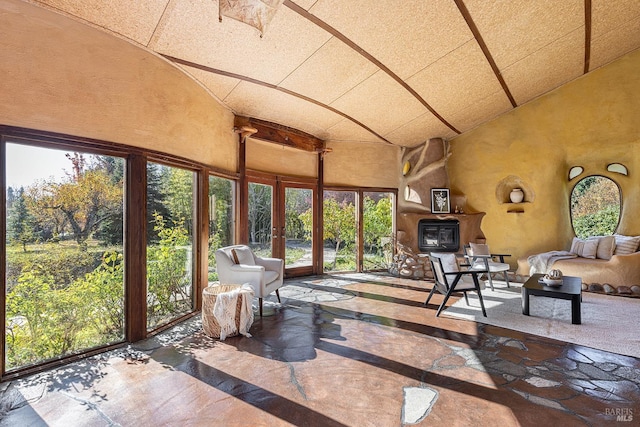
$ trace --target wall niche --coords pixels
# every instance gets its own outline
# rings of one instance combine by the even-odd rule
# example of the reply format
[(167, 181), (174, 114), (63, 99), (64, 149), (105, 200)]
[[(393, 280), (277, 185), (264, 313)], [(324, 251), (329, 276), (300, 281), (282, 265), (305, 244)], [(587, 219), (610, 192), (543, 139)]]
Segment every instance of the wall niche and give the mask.
[(531, 186), (525, 182), (519, 177), (514, 175), (510, 175), (502, 179), (496, 186), (496, 198), (499, 204), (513, 204), (510, 197), (511, 192), (515, 189), (521, 189), (524, 196), (521, 203), (532, 203), (535, 199), (535, 193)]

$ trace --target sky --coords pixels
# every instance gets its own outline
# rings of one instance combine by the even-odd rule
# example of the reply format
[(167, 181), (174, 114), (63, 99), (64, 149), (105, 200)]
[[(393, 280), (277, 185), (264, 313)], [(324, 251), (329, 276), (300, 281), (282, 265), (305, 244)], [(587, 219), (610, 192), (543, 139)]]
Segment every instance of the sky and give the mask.
[(58, 181), (65, 177), (65, 171), (71, 171), (71, 163), (65, 156), (68, 151), (37, 147), (12, 143), (6, 144), (6, 179), (7, 187), (19, 188), (21, 186), (27, 187), (39, 179), (47, 179), (52, 178)]

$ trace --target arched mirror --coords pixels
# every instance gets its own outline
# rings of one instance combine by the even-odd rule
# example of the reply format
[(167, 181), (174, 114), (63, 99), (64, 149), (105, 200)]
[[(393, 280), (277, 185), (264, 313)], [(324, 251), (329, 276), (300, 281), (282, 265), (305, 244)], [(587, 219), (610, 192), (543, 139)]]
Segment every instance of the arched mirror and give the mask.
[(614, 181), (607, 177), (594, 175), (586, 177), (577, 182), (572, 191), (570, 201), (572, 226), (577, 237), (584, 238), (592, 236), (611, 235), (616, 231), (619, 222), (622, 202), (620, 189)]

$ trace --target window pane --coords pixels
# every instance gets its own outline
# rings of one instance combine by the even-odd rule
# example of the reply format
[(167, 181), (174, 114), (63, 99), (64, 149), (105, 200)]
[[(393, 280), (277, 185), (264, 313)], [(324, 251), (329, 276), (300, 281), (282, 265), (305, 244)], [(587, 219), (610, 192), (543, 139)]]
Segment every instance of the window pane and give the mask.
[(364, 239), (364, 249), (363, 270), (387, 270), (392, 260), (393, 252), (392, 235), (393, 237), (393, 219), (392, 215), (393, 209), (393, 193), (379, 192), (365, 192), (363, 203)]
[(209, 281), (214, 281), (218, 280), (216, 269), (215, 251), (221, 247), (234, 244), (234, 202), (233, 181), (215, 176), (209, 176), (209, 183)]
[(6, 342), (5, 362), (8, 370), (124, 340), (123, 211), (124, 177), (124, 162), (121, 158), (58, 150), (8, 143), (6, 147), (7, 213), (5, 220), (6, 232)]
[(312, 189), (286, 187), (285, 192), (285, 263), (286, 268), (312, 266), (312, 232), (313, 228), (312, 224), (313, 216), (312, 205), (313, 193)]
[(357, 251), (356, 242), (356, 222), (355, 193), (344, 191), (324, 191), (323, 209), (324, 233), (323, 239), (324, 253), (324, 271), (356, 271), (356, 255)]
[(601, 176), (589, 176), (579, 181), (572, 190), (571, 197), (571, 219), (576, 236), (583, 238), (601, 235), (612, 235), (616, 230), (619, 222), (621, 203), (620, 191), (616, 183), (611, 179)]
[(193, 171), (148, 162), (147, 167), (147, 203), (148, 215), (147, 238), (147, 328), (151, 330), (193, 310), (193, 226), (195, 175)]
[(249, 240), (249, 245), (258, 256), (271, 256), (272, 252), (271, 244), (272, 228), (272, 209), (273, 187), (268, 185), (253, 183), (249, 183), (248, 212)]

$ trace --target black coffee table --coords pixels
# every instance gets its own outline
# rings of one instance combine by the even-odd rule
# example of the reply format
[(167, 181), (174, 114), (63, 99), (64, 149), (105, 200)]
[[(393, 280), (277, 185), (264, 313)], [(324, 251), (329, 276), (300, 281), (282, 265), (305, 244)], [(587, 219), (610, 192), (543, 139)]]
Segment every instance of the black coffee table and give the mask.
[(529, 316), (529, 296), (534, 295), (560, 299), (571, 300), (572, 324), (581, 324), (581, 290), (582, 281), (580, 277), (564, 276), (562, 285), (558, 286), (548, 286), (538, 281), (544, 276), (541, 274), (534, 274), (526, 281), (521, 290), (522, 296), (522, 313)]

